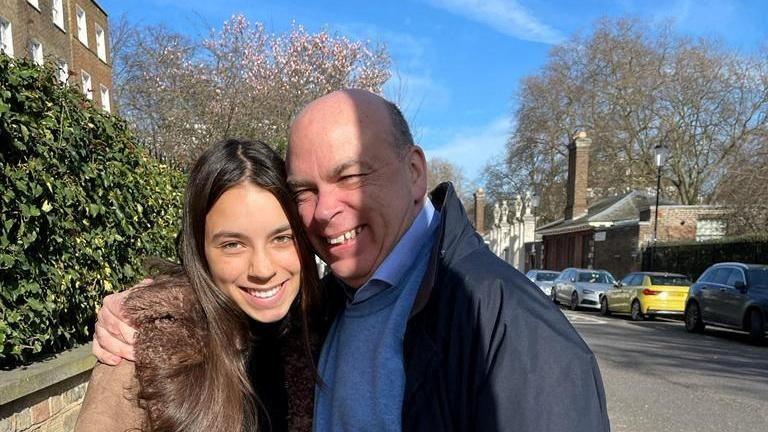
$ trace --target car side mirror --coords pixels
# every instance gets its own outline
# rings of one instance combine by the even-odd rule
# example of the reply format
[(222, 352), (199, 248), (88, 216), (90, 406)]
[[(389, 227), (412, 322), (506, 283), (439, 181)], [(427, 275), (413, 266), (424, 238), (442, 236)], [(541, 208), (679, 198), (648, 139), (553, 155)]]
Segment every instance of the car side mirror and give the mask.
[(742, 292), (746, 292), (746, 284), (742, 281), (736, 281), (734, 284), (734, 288), (739, 291)]
[(619, 288), (623, 285), (622, 282), (618, 281), (614, 281), (613, 286), (617, 288)]
[(575, 277), (571, 277), (573, 278), (570, 278), (570, 282), (572, 282), (572, 283), (576, 282), (576, 278)]

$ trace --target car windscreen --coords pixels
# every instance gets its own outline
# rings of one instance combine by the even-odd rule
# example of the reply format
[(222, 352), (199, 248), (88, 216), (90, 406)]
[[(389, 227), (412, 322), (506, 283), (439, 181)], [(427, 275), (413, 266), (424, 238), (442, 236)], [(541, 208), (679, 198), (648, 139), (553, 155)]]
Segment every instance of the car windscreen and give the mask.
[(768, 267), (759, 268), (751, 269), (747, 271), (748, 279), (750, 287), (759, 287), (768, 288)]
[(613, 283), (613, 279), (609, 273), (603, 272), (579, 272), (578, 282), (595, 283)]
[(652, 285), (661, 286), (688, 286), (692, 283), (687, 277), (681, 276), (667, 275), (662, 276), (650, 276), (651, 282)]
[(536, 278), (537, 281), (554, 281), (560, 273), (548, 272), (538, 272)]

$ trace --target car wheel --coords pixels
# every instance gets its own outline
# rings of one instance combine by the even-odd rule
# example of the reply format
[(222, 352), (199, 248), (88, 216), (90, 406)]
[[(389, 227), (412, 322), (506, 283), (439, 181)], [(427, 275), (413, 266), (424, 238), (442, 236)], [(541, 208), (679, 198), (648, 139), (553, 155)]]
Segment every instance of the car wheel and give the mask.
[(574, 311), (578, 310), (579, 304), (578, 292), (577, 291), (573, 291), (571, 297), (571, 301), (570, 308), (573, 312)]
[(557, 305), (560, 302), (558, 302), (555, 288), (553, 287), (551, 290), (551, 299), (553, 303)]
[(686, 307), (684, 314), (685, 327), (688, 332), (694, 332), (698, 333), (703, 331), (705, 326), (702, 319), (699, 305), (695, 301), (691, 301)]
[(634, 321), (639, 321), (644, 319), (644, 317), (641, 310), (641, 306), (639, 301), (635, 299), (632, 303), (631, 308), (631, 319)]
[(750, 341), (754, 344), (759, 344), (763, 341), (765, 334), (765, 322), (760, 311), (756, 309), (752, 309), (750, 312), (749, 319), (750, 326), (749, 331)]
[(606, 316), (610, 315), (611, 313), (608, 307), (608, 303), (607, 299), (604, 295), (601, 299), (600, 304), (600, 309), (601, 315)]

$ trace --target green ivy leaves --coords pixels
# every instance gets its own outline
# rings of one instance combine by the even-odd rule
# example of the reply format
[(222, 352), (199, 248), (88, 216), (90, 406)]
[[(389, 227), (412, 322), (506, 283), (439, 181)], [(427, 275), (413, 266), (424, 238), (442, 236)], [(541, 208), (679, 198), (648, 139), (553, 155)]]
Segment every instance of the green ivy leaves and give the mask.
[(178, 230), (184, 174), (157, 162), (137, 143), (122, 119), (105, 113), (84, 99), (76, 87), (58, 85), (54, 69), (38, 67), (23, 59), (14, 60), (0, 53), (0, 368), (13, 367), (31, 361), (40, 355), (59, 351), (90, 339), (95, 310), (104, 295), (132, 283), (141, 276), (143, 258), (150, 256), (174, 257), (174, 239)]

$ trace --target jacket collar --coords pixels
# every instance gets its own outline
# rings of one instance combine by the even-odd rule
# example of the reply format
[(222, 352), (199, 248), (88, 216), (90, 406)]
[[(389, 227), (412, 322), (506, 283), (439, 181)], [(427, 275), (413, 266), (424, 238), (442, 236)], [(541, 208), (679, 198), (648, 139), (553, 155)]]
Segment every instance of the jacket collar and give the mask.
[(455, 191), (453, 185), (448, 181), (437, 186), (430, 194), (430, 199), (441, 218), (437, 234), (438, 238), (432, 251), (429, 265), (411, 311), (411, 317), (421, 311), (430, 299), (433, 290), (441, 288), (435, 285), (440, 267), (448, 266), (477, 249), (483, 247), (484, 242), (469, 222), (464, 208)]

